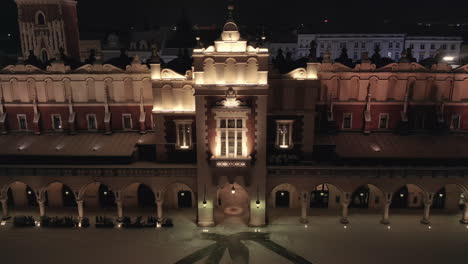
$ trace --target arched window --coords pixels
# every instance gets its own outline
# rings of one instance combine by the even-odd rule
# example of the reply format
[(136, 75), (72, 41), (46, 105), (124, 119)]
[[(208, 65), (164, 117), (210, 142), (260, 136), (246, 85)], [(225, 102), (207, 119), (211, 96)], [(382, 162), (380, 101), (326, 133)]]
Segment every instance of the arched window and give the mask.
[(41, 55), (41, 59), (43, 63), (44, 63), (48, 62), (49, 58), (48, 56), (48, 52), (46, 50), (42, 50)]
[(39, 25), (46, 25), (46, 19), (44, 13), (40, 11), (38, 11), (36, 15), (36, 24)]

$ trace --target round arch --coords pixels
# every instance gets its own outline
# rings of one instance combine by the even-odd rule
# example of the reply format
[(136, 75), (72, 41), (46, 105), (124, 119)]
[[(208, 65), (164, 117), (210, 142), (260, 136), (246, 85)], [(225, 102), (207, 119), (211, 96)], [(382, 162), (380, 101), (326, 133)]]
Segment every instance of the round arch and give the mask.
[(288, 183), (282, 183), (277, 185), (271, 190), (269, 199), (269, 203), (271, 207), (276, 208), (299, 208), (299, 200), (295, 198), (300, 197), (296, 187), (292, 184)]
[(94, 209), (113, 208), (116, 206), (115, 201), (115, 197), (114, 190), (110, 184), (104, 183), (100, 181), (88, 183), (82, 187), (78, 194), (78, 199), (84, 201), (85, 208)]
[(424, 201), (426, 197), (427, 193), (422, 187), (416, 184), (406, 184), (395, 189), (393, 193), (392, 201), (390, 207), (392, 208), (405, 209), (418, 208), (422, 208), (424, 204)]
[(196, 204), (195, 199), (195, 194), (190, 186), (184, 183), (178, 182), (174, 182), (169, 184), (165, 187), (163, 191), (164, 199), (164, 207), (174, 209), (189, 208), (193, 208)]
[(15, 208), (22, 208), (33, 207), (37, 206), (37, 200), (36, 191), (29, 185), (22, 181), (12, 181), (4, 186), (0, 192), (0, 196), (7, 197), (9, 206), (11, 205)]
[(437, 191), (434, 195), (432, 203), (432, 209), (438, 209), (443, 210), (449, 212), (458, 212), (459, 210), (464, 208), (464, 202), (468, 194), (464, 186), (459, 184), (449, 183), (450, 184), (445, 184), (441, 187), (439, 187)]
[(135, 182), (127, 185), (120, 191), (120, 195), (123, 202), (123, 207), (134, 208), (156, 208), (156, 193), (150, 185), (140, 182)]
[(376, 209), (380, 209), (383, 203), (384, 193), (381, 188), (377, 187), (376, 185), (370, 184), (366, 184), (358, 187), (352, 192), (351, 199), (350, 208), (361, 208)]
[(45, 205), (49, 207), (57, 208), (68, 207), (76, 207), (76, 197), (79, 194), (67, 185), (62, 182), (58, 181), (54, 181), (45, 185), (39, 192), (39, 197), (45, 201)]
[(250, 200), (248, 191), (244, 187), (237, 183), (226, 183), (217, 188), (217, 194), (216, 207), (215, 214), (215, 218), (217, 222), (221, 222), (225, 221), (229, 217), (233, 217), (234, 221), (247, 223), (248, 219), (250, 215), (249, 208), (250, 210)]
[(310, 194), (310, 203), (309, 207), (314, 208), (322, 208), (337, 209), (341, 208), (341, 202), (343, 198), (343, 192), (342, 188), (334, 184), (326, 183), (321, 183), (314, 186)]

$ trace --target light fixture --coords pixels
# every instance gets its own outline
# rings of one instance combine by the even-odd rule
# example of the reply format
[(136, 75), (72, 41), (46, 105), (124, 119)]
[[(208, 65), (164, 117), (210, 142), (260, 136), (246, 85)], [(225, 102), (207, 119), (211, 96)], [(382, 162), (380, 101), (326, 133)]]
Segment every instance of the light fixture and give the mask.
[(33, 193), (30, 191), (27, 192), (29, 196), (30, 195)]
[(206, 208), (207, 204), (206, 197), (206, 183), (204, 186), (204, 196), (202, 204), (203, 204), (203, 208)]
[(82, 224), (80, 220), (78, 223), (78, 227), (81, 228), (82, 226)]
[(324, 193), (322, 192), (321, 191), (320, 196), (324, 196)]
[(387, 229), (391, 229), (391, 226), (387, 226)]
[(284, 196), (284, 192), (279, 193), (282, 195), (280, 196)]
[(67, 191), (65, 191), (65, 195), (69, 195), (69, 192)]
[(231, 193), (234, 194), (235, 194), (236, 191), (233, 183), (231, 190)]
[(182, 192), (181, 191), (180, 196), (184, 196), (186, 194)]
[(439, 197), (443, 197), (443, 194), (441, 193), (440, 192)]
[(35, 220), (37, 221), (35, 221), (35, 226), (38, 227), (42, 226), (41, 225), (40, 221)]
[(432, 227), (430, 226), (428, 226), (428, 229), (432, 229)]
[(451, 56), (447, 56), (443, 57), (443, 60), (447, 62), (450, 62), (454, 61), (455, 57)]
[(360, 196), (364, 196), (364, 193), (360, 193)]
[(120, 224), (119, 222), (117, 225), (118, 228), (121, 228), (122, 226), (121, 222)]
[(304, 225), (305, 228), (308, 228), (308, 225)]
[(404, 194), (400, 194), (400, 197), (404, 197)]
[(0, 225), (3, 226), (7, 225), (6, 224), (6, 221), (1, 221)]
[(103, 194), (106, 195), (109, 193), (106, 191), (104, 191)]
[(259, 192), (259, 185), (257, 185), (257, 194), (256, 207), (259, 208), (260, 208)]
[(206, 233), (210, 231), (207, 229), (204, 229), (201, 231)]
[(161, 223), (158, 221), (156, 224), (156, 228), (161, 228)]
[(345, 228), (343, 229), (347, 229), (347, 226), (346, 225), (342, 226)]

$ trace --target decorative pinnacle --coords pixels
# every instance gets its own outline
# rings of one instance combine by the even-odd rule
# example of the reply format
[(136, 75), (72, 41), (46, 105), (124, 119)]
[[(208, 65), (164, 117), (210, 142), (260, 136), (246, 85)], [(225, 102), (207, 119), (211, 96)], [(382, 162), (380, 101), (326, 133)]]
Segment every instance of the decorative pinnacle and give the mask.
[(228, 13), (228, 18), (229, 20), (233, 20), (233, 13), (235, 9), (234, 1), (233, 0), (229, 0), (231, 1), (228, 1), (228, 7), (227, 5)]

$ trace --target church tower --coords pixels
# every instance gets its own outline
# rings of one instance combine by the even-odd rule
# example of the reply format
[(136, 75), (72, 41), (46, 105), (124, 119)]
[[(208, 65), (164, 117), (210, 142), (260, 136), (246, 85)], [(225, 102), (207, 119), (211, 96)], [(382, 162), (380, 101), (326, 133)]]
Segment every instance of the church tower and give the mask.
[(18, 11), (18, 20), (23, 58), (27, 58), (32, 51), (40, 60), (44, 62), (56, 57), (62, 47), (65, 54), (74, 58), (79, 58), (79, 34), (77, 13), (76, 6), (76, 0), (16, 0)]

